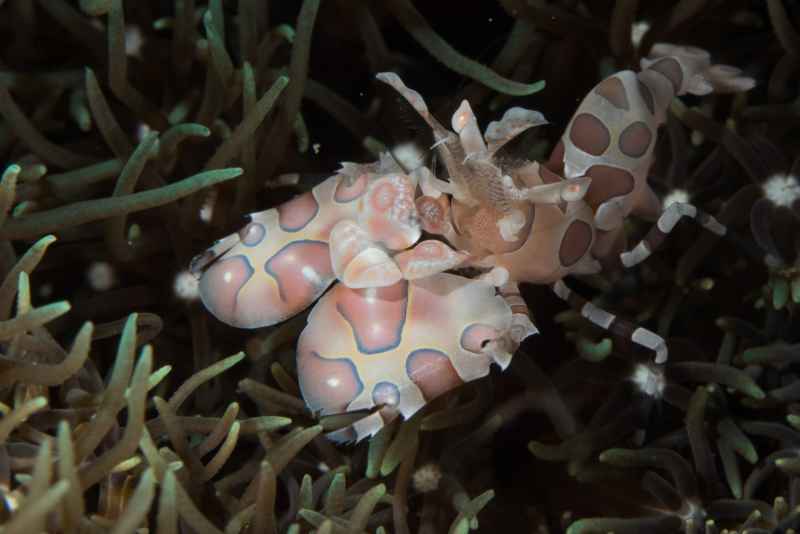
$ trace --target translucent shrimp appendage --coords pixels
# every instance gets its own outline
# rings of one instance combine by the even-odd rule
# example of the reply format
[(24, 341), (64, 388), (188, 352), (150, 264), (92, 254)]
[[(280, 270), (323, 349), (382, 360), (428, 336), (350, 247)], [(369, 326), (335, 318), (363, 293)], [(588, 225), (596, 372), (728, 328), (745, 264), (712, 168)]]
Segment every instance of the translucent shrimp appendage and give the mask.
[(490, 153), (495, 153), (503, 146), (514, 138), (530, 128), (542, 125), (549, 123), (540, 112), (519, 107), (513, 107), (506, 111), (500, 121), (494, 121), (489, 123), (484, 135)]

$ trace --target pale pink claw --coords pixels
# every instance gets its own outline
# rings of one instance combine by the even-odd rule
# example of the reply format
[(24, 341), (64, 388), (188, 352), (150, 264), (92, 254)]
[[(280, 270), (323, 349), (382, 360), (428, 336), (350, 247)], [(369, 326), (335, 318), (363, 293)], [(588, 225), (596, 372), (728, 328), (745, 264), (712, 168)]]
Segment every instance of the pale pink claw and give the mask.
[(413, 280), (455, 268), (466, 260), (469, 255), (463, 252), (454, 250), (441, 241), (433, 240), (427, 240), (421, 242), (411, 249), (397, 254), (394, 259), (406, 279)]
[(356, 288), (385, 287), (396, 283), (402, 279), (402, 273), (396, 264), (388, 254), (379, 248), (369, 248), (360, 253), (348, 265), (341, 280), (349, 287)]
[(350, 288), (383, 287), (394, 284), (402, 278), (402, 273), (398, 267), (385, 251), (369, 239), (367, 233), (354, 222), (349, 220), (338, 222), (331, 232), (330, 239), (331, 261), (335, 273), (338, 279)]
[(391, 174), (377, 179), (371, 183), (362, 201), (358, 218), (358, 224), (366, 233), (369, 239), (381, 243), (391, 250), (403, 250), (414, 244), (419, 238), (421, 234), (421, 229), (414, 201), (415, 191), (415, 185), (408, 176), (401, 174)]

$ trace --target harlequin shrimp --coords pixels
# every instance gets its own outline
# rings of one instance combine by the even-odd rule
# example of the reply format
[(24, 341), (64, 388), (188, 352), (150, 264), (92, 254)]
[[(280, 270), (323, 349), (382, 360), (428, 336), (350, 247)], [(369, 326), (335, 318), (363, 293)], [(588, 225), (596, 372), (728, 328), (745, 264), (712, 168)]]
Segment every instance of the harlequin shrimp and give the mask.
[[(582, 101), (545, 166), (535, 162), (503, 169), (495, 156), (500, 148), (523, 131), (546, 122), (541, 113), (516, 107), (508, 110), (500, 121), (490, 123), (482, 137), (470, 105), (465, 100), (452, 116), (452, 131), (447, 130), (431, 115), (420, 94), (410, 89), (394, 73), (379, 73), (378, 78), (398, 91), (433, 129), (436, 149), (447, 169), (449, 182), (424, 173), (420, 185), (423, 194), (416, 200), (426, 231), (439, 235), (468, 256), (463, 264), (488, 268), (485, 279), (514, 292), (518, 283), (552, 284), (553, 291), (596, 325), (654, 351), (657, 364), (668, 359), (665, 341), (649, 330), (634, 325), (592, 304), (571, 291), (562, 280), (568, 275), (597, 273), (615, 262), (626, 268), (642, 262), (659, 246), (681, 218), (688, 216), (713, 233), (724, 236), (726, 229), (712, 217), (685, 203), (672, 203), (665, 211), (645, 180), (652, 161), (657, 130), (673, 97), (687, 93), (701, 95), (717, 91), (740, 91), (750, 89), (755, 82), (733, 67), (711, 64), (709, 54), (697, 48), (658, 44), (649, 58), (643, 59), (641, 72), (621, 71), (600, 82)], [(632, 250), (625, 250), (624, 220), (630, 214), (658, 222)]]
[[(625, 268), (646, 259), (682, 217), (689, 216), (714, 233), (725, 234), (725, 227), (690, 204), (673, 204), (664, 211), (646, 181), (658, 127), (673, 96), (687, 93), (704, 94), (712, 90), (747, 90), (753, 83), (733, 67), (711, 66), (707, 53), (693, 48), (656, 45), (653, 57), (643, 60), (641, 72), (622, 71), (601, 82), (582, 102), (547, 164), (529, 163), (505, 169), (495, 155), (505, 144), (528, 128), (547, 123), (539, 112), (513, 107), (481, 134), (475, 117), (466, 100), (453, 114), (450, 132), (433, 117), (421, 96), (392, 73), (380, 73), (377, 78), (393, 87), (411, 104), (433, 130), (436, 151), (444, 162), (449, 180), (438, 179), (425, 166), (406, 172), (387, 154), (374, 164), (344, 163), (341, 170), (307, 193), (273, 209), (253, 214), (242, 231), (223, 238), (192, 262), (191, 270), (200, 278), (200, 293), (207, 308), (223, 322), (248, 329), (272, 325), (301, 312), (322, 296), (311, 312), (298, 344), (297, 367), (302, 395), (312, 412), (326, 414), (378, 409), (331, 438), (345, 441), (362, 440), (399, 415), (410, 417), (432, 399), (460, 385), (486, 375), (492, 362), (505, 369), (522, 340), (538, 332), (518, 291), (518, 283), (551, 284), (556, 294), (578, 309), (588, 320), (655, 352), (657, 362), (666, 361), (667, 347), (659, 336), (599, 308), (570, 291), (563, 281), (567, 275), (597, 273), (615, 260)], [(629, 214), (659, 221), (642, 242), (627, 252), (622, 224)], [(484, 273), (475, 279), (444, 272), (463, 267), (479, 268)]]
[(401, 415), (407, 418), (437, 396), (465, 382), (487, 375), (492, 361), (505, 369), (522, 339), (536, 330), (532, 327), (520, 330), (518, 324), (531, 324), (526, 315), (519, 320), (519, 295), (498, 294), (490, 283), (441, 272), (462, 263), (465, 257), (438, 240), (419, 240), (422, 232), (414, 197), (421, 171), (407, 174), (385, 153), (378, 163), (362, 165), (345, 162), (339, 172), (308, 192), (278, 207), (250, 215), (250, 222), (241, 230), (222, 239), (192, 261), (191, 271), (200, 277), (199, 289), (204, 304), (217, 318), (236, 327), (255, 328), (274, 324), (293, 316), (312, 304), (337, 278), (340, 282), (312, 310), (300, 339), (298, 351), (298, 374), (302, 394), (311, 410), (324, 415), (381, 406), (380, 410), (331, 437), (342, 440), (359, 440), (378, 431), (387, 422)]

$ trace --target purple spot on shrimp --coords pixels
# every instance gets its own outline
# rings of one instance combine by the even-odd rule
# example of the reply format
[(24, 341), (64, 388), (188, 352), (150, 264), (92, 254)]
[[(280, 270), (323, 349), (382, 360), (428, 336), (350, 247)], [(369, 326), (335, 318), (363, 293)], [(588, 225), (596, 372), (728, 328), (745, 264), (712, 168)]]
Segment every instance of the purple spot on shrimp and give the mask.
[(637, 121), (626, 127), (620, 135), (619, 142), (619, 147), (621, 152), (630, 157), (640, 157), (646, 153), (651, 143), (653, 137), (650, 129), (647, 124), (641, 121)]
[(659, 60), (650, 66), (649, 69), (659, 73), (666, 77), (672, 85), (675, 93), (677, 95), (683, 83), (683, 71), (678, 61), (674, 58), (670, 57), (666, 57)]
[(306, 227), (317, 214), (319, 210), (319, 205), (312, 192), (307, 192), (292, 199), (277, 208), (279, 216), (279, 225), (285, 232), (296, 232), (301, 230)]
[(619, 109), (625, 110), (629, 110), (629, 105), (625, 88), (621, 80), (616, 77), (610, 77), (601, 82), (595, 89), (596, 93), (606, 99), (610, 104)]
[(316, 351), (299, 350), (297, 362), (299, 384), (303, 398), (312, 411), (327, 414), (346, 412), (348, 406), (362, 391), (364, 386), (356, 367), (350, 358), (328, 358), (320, 356)]
[(397, 385), (386, 381), (381, 381), (374, 386), (372, 393), (373, 402), (377, 405), (384, 405), (394, 407), (400, 403), (400, 391)]
[(396, 348), (401, 342), (403, 329), (406, 319), (408, 296), (408, 282), (404, 280), (391, 286), (378, 288), (358, 289), (346, 288), (339, 298), (336, 308), (339, 313), (350, 326), (360, 352), (366, 354), (376, 354)]
[(350, 183), (348, 183), (348, 177), (344, 176), (341, 177), (336, 187), (334, 195), (334, 200), (339, 203), (344, 203), (351, 202), (361, 197), (367, 189), (368, 181), (367, 175), (363, 173)]
[(443, 352), (433, 349), (419, 349), (410, 353), (406, 361), (406, 371), (408, 376), (419, 388), (426, 400), (431, 400), (448, 391), (460, 386), (463, 382), (453, 366), (449, 356)]
[(309, 240), (298, 240), (287, 244), (272, 256), (264, 265), (264, 270), (276, 280), (281, 300), (286, 303), (289, 308), (299, 310), (304, 308), (321, 295), (335, 277), (330, 260), (329, 246), (325, 242)]
[(255, 222), (251, 222), (239, 231), (239, 237), (241, 242), (246, 246), (251, 247), (256, 246), (261, 243), (266, 233), (266, 229), (262, 224)]
[(199, 283), (199, 292), (206, 307), (218, 318), (224, 322), (233, 325), (238, 325), (237, 310), (237, 304), (239, 293), (243, 287), (251, 277), (254, 271), (245, 255), (238, 255), (219, 260), (212, 264), (203, 274)]

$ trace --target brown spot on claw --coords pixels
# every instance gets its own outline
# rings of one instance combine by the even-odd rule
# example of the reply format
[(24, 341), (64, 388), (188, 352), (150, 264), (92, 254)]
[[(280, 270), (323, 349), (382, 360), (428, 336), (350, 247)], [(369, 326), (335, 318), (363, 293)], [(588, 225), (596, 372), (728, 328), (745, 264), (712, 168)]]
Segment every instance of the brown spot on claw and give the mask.
[(308, 192), (294, 198), (278, 207), (279, 221), (279, 225), (284, 231), (291, 232), (296, 232), (301, 230), (306, 227), (311, 220), (315, 217), (318, 212), (319, 208), (317, 201), (312, 192)]
[(633, 123), (626, 127), (620, 135), (619, 142), (619, 147), (621, 152), (630, 157), (640, 157), (646, 153), (652, 141), (652, 134), (650, 128), (643, 121), (638, 121)]
[(440, 351), (432, 349), (419, 349), (410, 353), (406, 361), (406, 371), (409, 377), (420, 389), (425, 399), (429, 401), (448, 391), (452, 390), (463, 383), (447, 355)]
[(592, 229), (586, 222), (577, 220), (572, 222), (565, 232), (559, 250), (559, 258), (562, 265), (568, 267), (579, 261), (590, 248), (592, 237)]
[(596, 93), (604, 98), (616, 108), (624, 110), (629, 110), (629, 104), (625, 88), (622, 82), (616, 77), (610, 77), (601, 82), (595, 89)]
[(659, 73), (666, 77), (672, 85), (675, 93), (677, 95), (683, 83), (683, 73), (680, 65), (676, 59), (669, 57), (658, 60), (648, 68)]
[(581, 113), (574, 118), (570, 130), (570, 138), (577, 147), (585, 152), (595, 156), (600, 156), (605, 152), (610, 143), (610, 134), (608, 129), (599, 118), (587, 113)]

